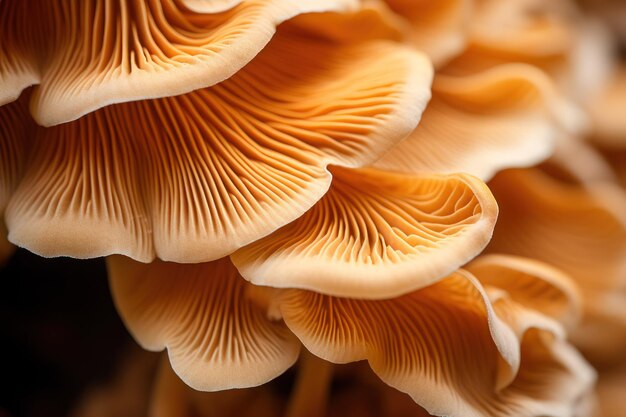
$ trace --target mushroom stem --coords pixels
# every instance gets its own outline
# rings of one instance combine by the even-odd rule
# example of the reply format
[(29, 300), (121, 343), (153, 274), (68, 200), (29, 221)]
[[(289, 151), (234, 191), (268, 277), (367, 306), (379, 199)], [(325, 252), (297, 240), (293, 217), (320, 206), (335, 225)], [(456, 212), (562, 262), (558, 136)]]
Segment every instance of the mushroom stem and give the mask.
[(323, 360), (303, 349), (300, 359), (297, 379), (284, 417), (316, 417), (325, 415), (333, 367), (331, 363)]

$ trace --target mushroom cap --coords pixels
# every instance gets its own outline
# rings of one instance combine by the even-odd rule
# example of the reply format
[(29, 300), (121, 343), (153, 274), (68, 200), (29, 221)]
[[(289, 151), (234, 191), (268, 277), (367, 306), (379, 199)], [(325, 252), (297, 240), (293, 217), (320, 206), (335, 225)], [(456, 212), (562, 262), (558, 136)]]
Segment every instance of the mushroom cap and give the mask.
[(4, 219), (5, 209), (22, 176), (26, 161), (27, 148), (33, 128), (28, 114), (27, 103), (28, 94), (25, 94), (21, 99), (0, 107), (0, 266), (13, 253), (14, 247), (7, 239), (7, 231)]
[(121, 256), (108, 258), (110, 284), (116, 306), (130, 332), (143, 348), (153, 351), (167, 350), (173, 369), (189, 386), (201, 391), (214, 391), (255, 386), (262, 384), (280, 375), (296, 361), (301, 346), (283, 324), (270, 322), (263, 311), (248, 301), (245, 293), (247, 284), (239, 275), (227, 258), (204, 264), (187, 265), (159, 262), (143, 264)]
[(326, 165), (361, 166), (374, 161), (413, 130), (429, 98), (433, 71), (426, 57), (411, 49), (385, 40), (343, 44), (321, 39), (299, 37), (287, 25), (257, 58), (231, 78), (216, 86), (175, 97), (118, 104), (100, 109), (73, 122), (37, 130), (23, 180), (12, 197), (6, 217), (11, 242), (44, 256), (66, 255), (82, 258), (120, 253), (145, 262), (158, 258), (178, 262), (199, 262), (218, 259), (296, 219), (322, 197), (332, 181)]
[(101, 107), (116, 103), (178, 95), (216, 84), (232, 76), (262, 50), (273, 36), (277, 25), (300, 13), (341, 10), (355, 6), (354, 0), (249, 0), (244, 2), (195, 0), (188, 3), (174, 0), (123, 2), (117, 0), (85, 1), (65, 0), (39, 3), (35, 9), (30, 1), (6, 1), (0, 4), (0, 22), (7, 23), (0, 39), (0, 56), (7, 56), (13, 64), (0, 64), (0, 104), (15, 98), (21, 88), (36, 83), (31, 102), (31, 111), (38, 124), (49, 126), (74, 120)]
[(465, 48), (472, 15), (472, 0), (384, 0), (391, 9), (407, 22), (410, 29), (406, 32), (407, 41), (427, 54), (431, 59), (436, 67), (440, 67)]
[(491, 254), (478, 257), (464, 268), (480, 279), (482, 285), (496, 288), (506, 292), (507, 296), (519, 304), (559, 321), (568, 329), (574, 328), (580, 318), (582, 310), (582, 294), (572, 279), (561, 271), (551, 265), (528, 258), (498, 254)]
[[(417, 404), (433, 415), (461, 416), (570, 415), (578, 400), (590, 390), (594, 380), (594, 372), (564, 339), (565, 333), (559, 323), (509, 298), (504, 290), (494, 287), (484, 287), (469, 272), (459, 271), (435, 284), (397, 298), (386, 300), (362, 300), (332, 297), (303, 290), (285, 290), (276, 301), (285, 322), (311, 352), (331, 362), (342, 363), (367, 359), (374, 372), (387, 384), (410, 395)], [(544, 390), (536, 390), (537, 386), (550, 387)]]
[(302, 288), (336, 296), (375, 299), (394, 297), (428, 285), (442, 278), (477, 255), (488, 244), (497, 216), (497, 206), (487, 187), (478, 179), (462, 174), (447, 176), (409, 176), (367, 169), (356, 170), (333, 168), (334, 178), (330, 190), (314, 207), (298, 219), (270, 235), (235, 252), (231, 257), (244, 278), (257, 285), (287, 288)]
[(164, 357), (156, 374), (148, 409), (150, 416), (158, 417), (272, 417), (281, 413), (281, 399), (274, 388), (267, 385), (242, 389), (237, 389), (214, 392), (201, 392), (191, 389), (178, 377), (165, 357)]
[(555, 140), (563, 128), (574, 131), (579, 129), (579, 111), (559, 95), (551, 81), (543, 72), (527, 64), (505, 64), (471, 75), (436, 75), (433, 85), (433, 97), (426, 109), (420, 123), (407, 139), (396, 146), (374, 165), (379, 168), (408, 173), (416, 173), (432, 171), (444, 173), (463, 172), (469, 173), (487, 181), (501, 169), (532, 166), (548, 158), (554, 150)]

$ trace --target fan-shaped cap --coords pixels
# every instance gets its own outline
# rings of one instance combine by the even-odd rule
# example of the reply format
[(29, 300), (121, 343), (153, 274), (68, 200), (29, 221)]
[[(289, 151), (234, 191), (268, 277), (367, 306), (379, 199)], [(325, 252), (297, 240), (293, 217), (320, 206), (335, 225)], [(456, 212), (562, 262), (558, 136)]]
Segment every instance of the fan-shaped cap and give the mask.
[(571, 6), (567, 1), (555, 0), (548, 3), (537, 0), (515, 0), (504, 3), (497, 0), (480, 0), (475, 2), (475, 8), (472, 20), (472, 29), (471, 38), (474, 45), (514, 57), (521, 57), (525, 58), (536, 57), (548, 58), (564, 54), (572, 45), (574, 40), (568, 19), (572, 12)]
[[(353, 0), (252, 0), (246, 2), (197, 0), (188, 3), (193, 11), (177, 0), (122, 2), (117, 0), (85, 1), (65, 0), (36, 4), (26, 1), (6, 1), (0, 4), (0, 21), (16, 20), (6, 28), (18, 32), (0, 39), (0, 54), (9, 56), (14, 63), (1, 65), (0, 103), (16, 96), (14, 89), (34, 83), (36, 77), (40, 86), (34, 89), (30, 110), (38, 123), (47, 126), (70, 121), (106, 105), (129, 101), (177, 95), (213, 85), (231, 76), (251, 60), (270, 40), (278, 24), (300, 13), (341, 10), (355, 4)], [(30, 60), (16, 56), (22, 45)], [(13, 87), (8, 82), (22, 81)], [(31, 67), (37, 68), (37, 74), (32, 74)]]
[(173, 371), (165, 356), (155, 376), (155, 381), (147, 414), (152, 417), (273, 417), (280, 414), (281, 403), (275, 391), (266, 385), (251, 388), (227, 390), (218, 392), (198, 392), (185, 385)]
[(144, 262), (157, 257), (178, 262), (200, 262), (220, 258), (299, 217), (325, 193), (332, 179), (326, 165), (359, 166), (373, 161), (413, 130), (428, 99), (433, 70), (425, 57), (410, 49), (387, 41), (344, 44), (299, 37), (287, 31), (280, 33), (256, 59), (232, 78), (211, 88), (171, 98), (119, 104), (102, 109), (71, 123), (39, 130), (25, 178), (14, 195), (6, 215), (11, 241), (43, 256), (67, 255), (81, 258), (121, 253)]
[(334, 177), (330, 190), (313, 208), (295, 221), (272, 234), (237, 251), (231, 257), (243, 276), (253, 283), (266, 286), (310, 289), (327, 294), (349, 297), (372, 299), (393, 297), (430, 284), (445, 276), (478, 254), (488, 242), (497, 216), (497, 206), (488, 189), (481, 181), (467, 175), (413, 177), (373, 170), (333, 169)]
[[(563, 339), (564, 333), (558, 323), (507, 298), (504, 292), (495, 288), (485, 291), (471, 274), (460, 271), (433, 285), (395, 299), (379, 301), (336, 298), (302, 290), (287, 290), (279, 296), (279, 308), (286, 323), (309, 350), (323, 358), (338, 363), (367, 359), (374, 372), (386, 383), (410, 395), (415, 402), (434, 415), (460, 416), (569, 415), (577, 399), (590, 388), (593, 381), (593, 372), (582, 359)], [(537, 390), (538, 385), (549, 389)]]
[(150, 264), (143, 264), (118, 255), (108, 259), (111, 288), (116, 305), (126, 325), (137, 341), (146, 349), (156, 351), (167, 348), (173, 369), (189, 385), (197, 390), (211, 391), (260, 385), (280, 375), (294, 363), (299, 353), (299, 343), (282, 324), (269, 322), (263, 311), (248, 301), (245, 294), (247, 283), (240, 277), (228, 259), (202, 264), (186, 265), (158, 262)]
[(505, 64), (476, 74), (455, 76), (437, 75), (433, 85), (433, 97), (415, 131), (404, 141), (395, 147), (374, 165), (384, 169), (409, 173), (432, 171), (445, 173), (466, 172), (477, 176), (486, 181), (502, 169), (535, 165), (548, 157), (553, 150), (555, 137), (562, 127), (576, 131), (580, 122), (578, 118), (579, 112), (560, 96), (546, 75), (534, 67), (524, 64)]
[(495, 252), (519, 255), (543, 261), (555, 266), (567, 273), (586, 290), (590, 288), (601, 289), (613, 288), (624, 283), (626, 279), (626, 197), (619, 187), (609, 184), (601, 184), (586, 187), (579, 184), (562, 182), (537, 169), (503, 171), (489, 183), (502, 211), (488, 250)]

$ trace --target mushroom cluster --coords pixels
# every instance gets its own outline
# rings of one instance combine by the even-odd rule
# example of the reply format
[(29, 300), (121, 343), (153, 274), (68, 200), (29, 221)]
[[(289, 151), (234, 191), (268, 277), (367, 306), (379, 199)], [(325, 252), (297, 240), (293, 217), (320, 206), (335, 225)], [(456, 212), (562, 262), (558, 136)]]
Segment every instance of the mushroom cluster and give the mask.
[[(44, 257), (107, 258), (110, 288), (119, 314), (136, 341), (148, 351), (168, 350), (154, 383), (150, 409), (153, 416), (346, 416), (351, 399), (367, 396), (370, 406), (350, 411), (360, 416), (585, 416), (594, 413), (595, 363), (620, 361), (626, 348), (626, 203), (625, 183), (626, 129), (619, 110), (626, 101), (624, 76), (616, 68), (610, 31), (567, 0), (63, 0), (0, 0), (0, 262), (18, 245)], [(290, 395), (277, 395), (270, 382), (292, 367), (297, 377)], [(333, 391), (333, 381), (349, 388)]]

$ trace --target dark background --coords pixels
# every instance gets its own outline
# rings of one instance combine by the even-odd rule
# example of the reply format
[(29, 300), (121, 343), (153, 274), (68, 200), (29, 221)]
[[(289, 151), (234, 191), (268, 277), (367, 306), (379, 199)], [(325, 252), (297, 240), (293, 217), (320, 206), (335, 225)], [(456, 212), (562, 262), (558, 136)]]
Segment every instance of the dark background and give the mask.
[(66, 416), (88, 389), (111, 379), (117, 361), (132, 342), (113, 306), (107, 282), (104, 259), (80, 260), (68, 258), (45, 259), (23, 250), (17, 250), (5, 265), (0, 267), (0, 417), (43, 417)]

